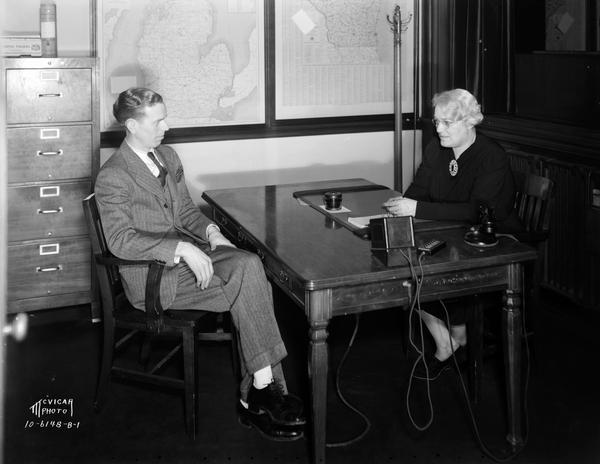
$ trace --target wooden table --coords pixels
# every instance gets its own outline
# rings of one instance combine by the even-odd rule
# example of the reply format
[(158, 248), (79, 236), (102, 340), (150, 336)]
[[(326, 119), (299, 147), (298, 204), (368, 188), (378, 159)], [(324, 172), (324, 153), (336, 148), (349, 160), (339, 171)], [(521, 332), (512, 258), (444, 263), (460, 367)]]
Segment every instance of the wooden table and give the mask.
[[(333, 181), (215, 190), (205, 191), (203, 198), (213, 210), (213, 219), (227, 235), (243, 248), (255, 251), (263, 260), (268, 277), (286, 293), (304, 311), (309, 323), (309, 354), (308, 365), (311, 395), (312, 433), (310, 437), (313, 463), (325, 462), (328, 358), (328, 324), (332, 317), (393, 307), (407, 307), (415, 287), (408, 265), (387, 267), (371, 254), (370, 242), (359, 237), (315, 209), (300, 202), (293, 196), (294, 192), (315, 189), (375, 185), (364, 179), (347, 179)], [(537, 258), (533, 248), (503, 237), (495, 248), (478, 249), (463, 242), (464, 228), (416, 232), (417, 243), (433, 238), (443, 238), (448, 243), (444, 249), (423, 261), (423, 282), (420, 299), (426, 301), (503, 289), (505, 294), (502, 312), (508, 412), (508, 442), (516, 449), (522, 445), (521, 424), (521, 302), (523, 263)], [(381, 212), (379, 205), (374, 205), (373, 215)]]

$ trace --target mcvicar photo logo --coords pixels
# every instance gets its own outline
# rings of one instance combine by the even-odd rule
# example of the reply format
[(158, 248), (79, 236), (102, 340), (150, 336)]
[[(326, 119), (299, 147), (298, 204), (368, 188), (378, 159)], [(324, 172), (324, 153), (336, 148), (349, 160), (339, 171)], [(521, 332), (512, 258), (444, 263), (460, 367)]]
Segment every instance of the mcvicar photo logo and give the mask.
[(73, 418), (73, 399), (61, 398), (43, 398), (34, 403), (29, 409), (35, 416), (39, 418), (50, 415), (68, 415)]
[(29, 420), (28, 418), (25, 422), (24, 429), (30, 429), (37, 428), (42, 429), (47, 428), (68, 430), (80, 428), (80, 422), (72, 419), (74, 414), (74, 402), (72, 398), (50, 398), (46, 397), (39, 400), (28, 408), (37, 419)]

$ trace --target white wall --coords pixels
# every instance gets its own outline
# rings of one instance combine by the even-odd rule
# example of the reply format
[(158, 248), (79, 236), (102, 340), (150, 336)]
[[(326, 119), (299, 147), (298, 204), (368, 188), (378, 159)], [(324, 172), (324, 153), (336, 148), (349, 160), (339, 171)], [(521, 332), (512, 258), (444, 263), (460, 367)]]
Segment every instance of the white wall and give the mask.
[[(278, 138), (173, 144), (183, 163), (190, 192), (195, 202), (200, 202), (202, 191), (210, 189), (238, 187), (321, 180), (362, 177), (377, 183), (393, 188), (393, 132), (361, 133)], [(409, 185), (413, 172), (413, 132), (403, 131), (403, 189)], [(420, 162), (421, 134), (417, 131), (417, 167)], [(101, 156), (102, 163), (111, 155), (114, 149), (103, 149)]]
[[(90, 0), (55, 0), (57, 15), (57, 47), (59, 56), (65, 57), (74, 56), (90, 56), (90, 33), (91, 29), (90, 18)], [(1, 0), (5, 5), (6, 17), (4, 23), (5, 30), (9, 32), (30, 32), (39, 34), (40, 30), (39, 12), (40, 0)]]

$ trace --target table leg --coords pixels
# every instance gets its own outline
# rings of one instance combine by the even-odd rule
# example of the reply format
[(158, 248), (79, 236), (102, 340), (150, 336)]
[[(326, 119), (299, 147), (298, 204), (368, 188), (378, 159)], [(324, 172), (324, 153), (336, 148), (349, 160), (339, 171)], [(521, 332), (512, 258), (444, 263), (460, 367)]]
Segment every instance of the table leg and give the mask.
[(328, 354), (327, 338), (328, 334), (327, 329), (331, 313), (330, 290), (321, 292), (311, 292), (307, 312), (309, 319), (309, 359), (308, 372), (310, 384), (312, 420), (311, 451), (313, 464), (325, 463), (326, 436), (327, 400)]
[(505, 291), (502, 315), (502, 331), (504, 339), (504, 351), (508, 415), (508, 429), (507, 440), (515, 450), (523, 445), (522, 431), (521, 388), (521, 345), (522, 323), (521, 316), (522, 290), (522, 264), (514, 263), (508, 266), (508, 285)]

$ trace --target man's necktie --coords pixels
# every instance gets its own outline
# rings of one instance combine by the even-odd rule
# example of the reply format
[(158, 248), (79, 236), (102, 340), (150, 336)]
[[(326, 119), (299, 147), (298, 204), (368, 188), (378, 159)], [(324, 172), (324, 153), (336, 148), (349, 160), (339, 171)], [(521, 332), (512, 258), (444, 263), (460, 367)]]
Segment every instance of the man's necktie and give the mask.
[(157, 167), (159, 171), (158, 178), (160, 182), (163, 187), (165, 186), (166, 177), (167, 173), (166, 169), (159, 163), (153, 152), (148, 152), (148, 156), (153, 162)]

